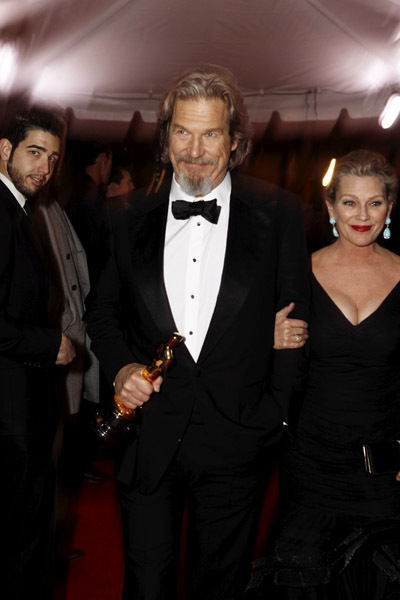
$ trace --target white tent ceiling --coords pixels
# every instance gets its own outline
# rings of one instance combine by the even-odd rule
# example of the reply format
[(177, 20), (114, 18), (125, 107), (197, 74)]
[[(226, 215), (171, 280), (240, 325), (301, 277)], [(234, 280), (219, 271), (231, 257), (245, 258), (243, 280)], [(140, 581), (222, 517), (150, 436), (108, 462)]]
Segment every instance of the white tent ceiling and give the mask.
[(388, 95), (400, 84), (400, 0), (201, 0), (196, 2), (189, 0), (0, 0), (0, 87), (4, 93), (14, 94), (20, 91), (71, 108), (77, 118), (119, 123), (121, 131), (127, 128), (135, 111), (139, 111), (144, 121), (154, 121), (159, 100), (169, 80), (185, 68), (202, 63), (215, 63), (230, 67), (237, 77), (253, 122), (267, 123), (273, 111), (279, 111), (281, 119), (298, 121), (336, 119), (341, 109), (346, 108), (352, 118), (377, 117)]

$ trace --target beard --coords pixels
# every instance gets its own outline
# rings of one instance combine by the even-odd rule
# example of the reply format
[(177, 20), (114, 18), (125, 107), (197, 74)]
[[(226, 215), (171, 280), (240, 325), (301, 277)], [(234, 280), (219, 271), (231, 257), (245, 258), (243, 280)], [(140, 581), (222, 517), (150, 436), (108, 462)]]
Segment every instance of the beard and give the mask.
[[(196, 174), (190, 175), (180, 173), (176, 175), (176, 179), (184, 192), (190, 196), (198, 197), (207, 195), (213, 189), (214, 183), (210, 176), (206, 175), (201, 176)], [(206, 164), (210, 164), (217, 167), (217, 161), (210, 159), (205, 160), (201, 158), (197, 159), (190, 157), (181, 155), (177, 157), (177, 164), (184, 163)]]
[(16, 189), (24, 196), (28, 198), (31, 198), (37, 195), (41, 188), (33, 189), (29, 188), (24, 182), (24, 178), (21, 172), (17, 168), (13, 166), (12, 162), (9, 161), (7, 165), (7, 171), (10, 178)]

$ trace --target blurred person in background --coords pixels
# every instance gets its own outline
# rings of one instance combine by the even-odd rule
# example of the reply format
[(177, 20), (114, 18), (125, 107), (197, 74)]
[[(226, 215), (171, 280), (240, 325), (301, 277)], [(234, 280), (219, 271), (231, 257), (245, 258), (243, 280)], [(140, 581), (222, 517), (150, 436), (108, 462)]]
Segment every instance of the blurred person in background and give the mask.
[(106, 200), (105, 193), (112, 166), (112, 153), (110, 147), (105, 142), (92, 141), (83, 143), (75, 147), (70, 157), (72, 166), (71, 179), (67, 184), (68, 191), (63, 197), (61, 201), (84, 248), (86, 253), (91, 281), (95, 280), (102, 265), (103, 250), (104, 246), (102, 242)]
[(115, 164), (112, 168), (109, 180), (106, 191), (106, 198), (108, 199), (113, 198), (117, 196), (125, 196), (135, 189), (130, 169), (119, 164)]
[(73, 525), (67, 517), (71, 494), (81, 483), (82, 477), (91, 482), (101, 482), (103, 478), (96, 479), (93, 463), (96, 456), (97, 442), (88, 425), (88, 419), (92, 417), (92, 410), (87, 417), (85, 413), (86, 406), (99, 406), (99, 367), (97, 359), (90, 349), (90, 341), (86, 333), (86, 325), (83, 319), (85, 307), (85, 299), (90, 289), (89, 275), (85, 251), (67, 215), (53, 195), (40, 200), (34, 211), (34, 220), (49, 262), (52, 286), (52, 299), (50, 307), (50, 317), (52, 325), (62, 330), (73, 342), (76, 352), (76, 356), (73, 362), (57, 372), (56, 382), (59, 411), (59, 420), (54, 451), (54, 456), (57, 467), (57, 557), (61, 560), (75, 560), (83, 555), (82, 551), (71, 547)]

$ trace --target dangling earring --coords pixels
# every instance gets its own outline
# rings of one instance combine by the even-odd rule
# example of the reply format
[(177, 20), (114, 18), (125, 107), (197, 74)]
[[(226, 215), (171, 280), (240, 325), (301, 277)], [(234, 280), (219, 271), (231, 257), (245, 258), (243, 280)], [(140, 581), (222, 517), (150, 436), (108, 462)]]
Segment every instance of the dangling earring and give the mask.
[(386, 227), (383, 232), (383, 237), (385, 240), (389, 240), (391, 237), (391, 232), (389, 226), (391, 222), (391, 219), (388, 217), (385, 222), (386, 226)]
[[(336, 222), (334, 218), (330, 218), (329, 221), (329, 222), (332, 226), (332, 233), (334, 237), (338, 238), (339, 236), (339, 234), (335, 226), (336, 224)], [(390, 236), (390, 233), (389, 234)]]

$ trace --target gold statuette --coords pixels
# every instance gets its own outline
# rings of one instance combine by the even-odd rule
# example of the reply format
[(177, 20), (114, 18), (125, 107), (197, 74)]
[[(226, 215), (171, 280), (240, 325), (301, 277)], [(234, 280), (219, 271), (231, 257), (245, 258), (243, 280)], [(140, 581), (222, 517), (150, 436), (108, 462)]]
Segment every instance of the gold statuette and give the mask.
[[(104, 417), (101, 413), (97, 413), (94, 426), (94, 430), (99, 437), (106, 442), (113, 442), (129, 429), (132, 423), (139, 419), (142, 413), (142, 407), (135, 409), (131, 409), (124, 405), (115, 394), (114, 399), (112, 413)], [(156, 350), (156, 355), (151, 364), (144, 368), (142, 375), (147, 381), (152, 382), (160, 375), (164, 375), (173, 360), (173, 348), (185, 339), (180, 333), (173, 332), (168, 341), (159, 345)]]

